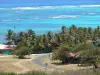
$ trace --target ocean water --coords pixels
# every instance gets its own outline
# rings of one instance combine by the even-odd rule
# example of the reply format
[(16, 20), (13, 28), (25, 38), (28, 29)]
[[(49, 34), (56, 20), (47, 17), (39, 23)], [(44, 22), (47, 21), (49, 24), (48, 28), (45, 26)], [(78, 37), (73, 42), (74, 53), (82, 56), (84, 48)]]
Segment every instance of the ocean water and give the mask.
[(61, 26), (64, 25), (67, 27), (72, 26), (70, 25), (74, 24), (79, 27), (81, 26), (84, 27), (91, 27), (95, 28), (95, 27), (100, 25), (100, 5), (65, 5), (53, 6), (55, 5), (51, 6), (31, 6), (33, 5), (29, 6), (10, 6), (9, 4), (5, 5), (2, 5), (1, 3), (0, 8), (0, 43), (6, 42), (5, 41), (5, 34), (6, 34), (8, 29), (11, 29), (15, 31), (16, 32), (22, 31), (26, 31), (26, 30), (30, 29), (34, 30), (37, 34), (41, 34), (49, 32), (47, 31), (57, 32), (61, 31)]

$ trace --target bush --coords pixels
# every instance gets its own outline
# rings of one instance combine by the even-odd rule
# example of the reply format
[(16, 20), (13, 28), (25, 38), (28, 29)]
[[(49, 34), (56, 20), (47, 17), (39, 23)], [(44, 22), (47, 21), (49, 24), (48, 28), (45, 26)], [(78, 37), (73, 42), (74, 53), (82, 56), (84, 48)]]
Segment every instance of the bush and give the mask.
[(19, 48), (19, 49), (14, 51), (14, 53), (17, 57), (18, 55), (18, 58), (23, 59), (25, 55), (30, 55), (31, 53), (31, 49), (27, 47), (23, 47)]
[(100, 62), (100, 47), (93, 47), (95, 46), (91, 43), (84, 43), (80, 45), (75, 48), (75, 50), (80, 57), (81, 57), (80, 64), (86, 64), (93, 65), (94, 68), (98, 68), (98, 62)]
[(78, 45), (74, 48), (74, 52), (78, 52), (83, 50), (87, 50), (94, 49), (95, 48), (93, 44), (91, 43), (83, 43)]
[(68, 53), (71, 51), (69, 47), (63, 44), (59, 46), (61, 47), (57, 48), (59, 49), (53, 50), (52, 59), (55, 60), (59, 60), (63, 62), (61, 63), (66, 63), (66, 58)]

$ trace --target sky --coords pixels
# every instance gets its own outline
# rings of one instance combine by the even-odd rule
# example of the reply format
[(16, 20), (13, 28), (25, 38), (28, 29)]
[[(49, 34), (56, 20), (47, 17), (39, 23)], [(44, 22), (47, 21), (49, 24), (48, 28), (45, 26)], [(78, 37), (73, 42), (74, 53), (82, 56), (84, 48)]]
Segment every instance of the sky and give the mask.
[(0, 0), (0, 4), (27, 4), (28, 2), (28, 4), (41, 5), (51, 5), (64, 4), (100, 4), (100, 0)]

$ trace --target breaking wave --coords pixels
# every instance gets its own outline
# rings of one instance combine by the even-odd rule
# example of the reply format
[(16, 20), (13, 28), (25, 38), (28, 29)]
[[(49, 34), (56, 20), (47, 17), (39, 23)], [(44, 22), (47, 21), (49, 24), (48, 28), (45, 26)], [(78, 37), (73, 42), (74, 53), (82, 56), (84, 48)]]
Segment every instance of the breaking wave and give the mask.
[(97, 13), (87, 13), (90, 15), (95, 15)]
[(60, 15), (58, 16), (48, 17), (51, 18), (55, 19), (64, 18), (62, 19), (67, 18), (77, 18), (77, 16), (69, 15)]
[(21, 20), (19, 19), (7, 19), (5, 20), (0, 20), (2, 22), (9, 22), (16, 21), (14, 22), (19, 21)]
[(50, 9), (63, 8), (91, 8), (96, 7), (94, 8), (99, 7), (100, 7), (100, 5), (78, 5), (76, 6), (72, 5), (74, 6), (70, 5), (65, 5), (61, 6), (39, 6), (35, 7), (37, 6), (29, 7), (21, 7), (9, 8), (0, 8), (0, 10), (33, 10), (46, 9)]
[(94, 13), (90, 12), (92, 13), (83, 13), (81, 14), (88, 15), (94, 15), (98, 13)]
[(100, 7), (100, 5), (81, 5), (78, 7), (84, 7), (82, 8), (88, 7), (89, 8), (96, 7)]

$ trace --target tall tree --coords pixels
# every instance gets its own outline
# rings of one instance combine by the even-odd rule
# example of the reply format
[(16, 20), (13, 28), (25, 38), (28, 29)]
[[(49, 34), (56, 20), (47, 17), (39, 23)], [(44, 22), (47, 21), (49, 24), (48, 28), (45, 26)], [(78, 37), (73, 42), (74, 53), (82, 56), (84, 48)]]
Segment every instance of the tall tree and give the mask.
[(62, 26), (62, 33), (65, 34), (67, 30), (68, 29), (64, 26)]
[(66, 45), (65, 44), (61, 44), (56, 50), (53, 50), (52, 59), (54, 60), (58, 60), (62, 61), (63, 64), (66, 63), (66, 59), (69, 52), (71, 52), (70, 48)]
[(12, 30), (8, 30), (6, 37), (6, 39), (8, 42), (6, 43), (10, 44), (14, 44), (13, 43), (15, 39), (16, 35)]
[(99, 47), (97, 48), (90, 49), (84, 50), (79, 52), (81, 57), (81, 65), (83, 63), (84, 64), (88, 64), (93, 65), (93, 68), (98, 68), (98, 62), (100, 62), (100, 48)]

